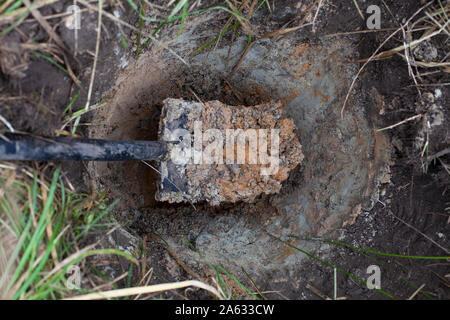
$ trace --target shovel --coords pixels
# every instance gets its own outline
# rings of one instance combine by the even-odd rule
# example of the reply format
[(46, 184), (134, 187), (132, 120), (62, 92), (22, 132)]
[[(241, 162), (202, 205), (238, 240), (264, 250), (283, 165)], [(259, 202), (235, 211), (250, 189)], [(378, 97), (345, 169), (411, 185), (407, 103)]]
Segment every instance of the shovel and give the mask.
[(15, 133), (5, 133), (0, 139), (0, 160), (8, 161), (23, 160), (49, 161), (54, 160), (67, 160), (108, 161), (147, 160), (160, 160), (167, 154), (167, 142), (159, 141), (116, 141), (96, 139), (86, 139), (66, 137), (47, 138)]
[[(283, 181), (287, 179), (289, 171), (296, 167), (303, 159), (300, 144), (294, 132), (295, 126), (292, 120), (282, 117), (282, 103), (268, 103), (250, 107), (226, 105), (218, 101), (212, 101), (205, 103), (172, 99), (166, 99), (163, 103), (159, 128), (159, 141), (116, 141), (96, 139), (85, 139), (66, 137), (48, 138), (12, 133), (0, 134), (0, 161), (27, 160), (48, 161), (52, 160), (103, 161), (157, 160), (158, 190), (155, 196), (158, 201), (179, 202), (188, 201), (192, 203), (205, 201), (216, 206), (222, 202), (254, 201), (256, 197), (263, 193), (268, 194), (279, 192)], [(268, 135), (255, 146), (259, 153), (259, 159), (272, 159), (270, 167), (274, 162), (279, 169), (270, 175), (265, 174), (267, 163), (223, 162), (219, 156), (214, 163), (196, 161), (198, 156), (211, 149), (207, 138), (208, 130), (219, 135), (215, 141), (223, 141), (221, 134), (229, 130), (235, 130), (244, 142), (242, 150), (244, 153), (241, 159), (246, 160), (246, 134), (258, 132), (258, 137), (263, 138), (261, 134), (270, 131), (271, 140), (276, 140), (277, 151), (271, 147), (271, 155), (263, 153), (267, 148), (261, 148), (263, 141), (267, 147)], [(234, 144), (229, 148), (228, 142), (226, 146), (215, 145), (215, 152), (220, 155), (225, 147), (229, 150), (228, 157), (234, 154)], [(186, 162), (178, 161), (181, 156), (188, 157)], [(180, 137), (177, 132), (185, 132)]]

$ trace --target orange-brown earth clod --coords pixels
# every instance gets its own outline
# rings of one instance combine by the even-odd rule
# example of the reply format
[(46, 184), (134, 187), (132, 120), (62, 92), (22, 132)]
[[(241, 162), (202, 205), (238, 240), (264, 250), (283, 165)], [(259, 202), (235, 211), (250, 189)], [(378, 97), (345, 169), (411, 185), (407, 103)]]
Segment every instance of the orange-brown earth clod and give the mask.
[[(206, 103), (186, 101), (178, 99), (165, 99), (161, 117), (159, 139), (165, 141), (173, 141), (171, 134), (175, 124), (183, 123), (181, 127), (191, 133), (192, 149), (188, 150), (189, 154), (201, 153), (203, 162), (194, 163), (194, 156), (186, 165), (174, 164), (172, 157), (160, 163), (161, 177), (159, 187), (159, 191), (156, 196), (157, 200), (172, 202), (189, 201), (193, 203), (204, 200), (215, 206), (223, 202), (236, 202), (240, 201), (253, 202), (258, 195), (265, 194), (274, 194), (280, 191), (282, 182), (286, 180), (290, 171), (296, 167), (304, 158), (301, 149), (301, 145), (295, 133), (295, 125), (293, 120), (282, 116), (283, 107), (280, 102), (272, 102), (249, 107), (245, 106), (230, 106), (217, 101), (211, 101)], [(250, 144), (248, 138), (245, 139), (245, 161), (238, 161), (237, 138), (234, 145), (227, 145), (227, 129), (234, 129), (234, 134), (251, 133), (251, 129), (256, 130), (257, 144)], [(209, 129), (217, 129), (222, 133), (223, 141), (208, 138), (205, 134)], [(194, 141), (199, 138), (198, 133), (195, 129), (195, 121), (201, 121), (202, 131), (201, 144), (195, 145)], [(206, 163), (204, 158), (208, 147), (215, 142), (222, 148), (209, 148), (212, 152), (207, 153), (213, 159), (213, 163)], [(276, 145), (272, 138), (277, 133), (279, 138), (278, 156), (271, 147)], [(256, 156), (257, 163), (250, 163), (250, 151)], [(227, 154), (227, 150), (234, 152), (232, 163)], [(269, 157), (264, 165), (261, 160), (265, 154)], [(168, 189), (167, 177), (174, 183)], [(271, 167), (273, 172), (263, 172)], [(179, 190), (173, 190), (175, 184)], [(235, 129), (242, 129), (239, 133)], [(278, 166), (275, 159), (279, 159)], [(266, 129), (265, 133), (261, 129)]]

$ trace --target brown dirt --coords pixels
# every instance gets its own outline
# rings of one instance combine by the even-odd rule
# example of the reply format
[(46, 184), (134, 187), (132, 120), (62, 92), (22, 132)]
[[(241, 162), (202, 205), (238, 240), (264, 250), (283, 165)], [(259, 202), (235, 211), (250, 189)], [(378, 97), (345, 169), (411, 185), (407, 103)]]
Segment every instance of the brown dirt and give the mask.
[[(283, 182), (287, 179), (290, 171), (297, 167), (304, 157), (301, 151), (301, 146), (295, 133), (294, 120), (283, 117), (283, 106), (280, 102), (263, 104), (255, 106), (229, 106), (219, 101), (195, 102), (169, 98), (164, 100), (159, 129), (159, 140), (170, 141), (181, 138), (172, 136), (178, 128), (190, 133), (179, 144), (171, 147), (169, 159), (162, 161), (160, 165), (159, 189), (155, 196), (158, 201), (167, 201), (171, 203), (184, 202), (196, 203), (205, 200), (212, 205), (218, 205), (223, 202), (235, 203), (239, 201), (252, 202), (262, 194), (268, 195), (279, 193)], [(219, 130), (220, 137), (207, 137), (206, 130)], [(246, 138), (245, 132), (248, 128), (254, 130), (254, 142), (250, 142), (251, 134)], [(201, 155), (203, 159), (192, 159), (193, 151)], [(231, 133), (231, 141), (226, 134), (228, 129)], [(215, 146), (214, 150), (207, 151), (210, 145)], [(192, 150), (192, 139), (200, 141), (195, 143)], [(189, 151), (189, 160), (183, 160)], [(195, 122), (201, 120), (197, 129)], [(278, 130), (274, 139), (274, 130)], [(196, 137), (199, 133), (205, 136)]]

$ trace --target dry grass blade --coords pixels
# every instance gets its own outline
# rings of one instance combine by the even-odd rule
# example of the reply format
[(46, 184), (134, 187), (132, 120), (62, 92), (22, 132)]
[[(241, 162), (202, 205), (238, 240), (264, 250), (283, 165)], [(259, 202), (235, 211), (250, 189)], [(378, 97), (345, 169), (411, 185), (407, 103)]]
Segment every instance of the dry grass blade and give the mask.
[(128, 272), (124, 272), (124, 273), (113, 280), (109, 282), (102, 284), (92, 289), (92, 291), (98, 291), (102, 290), (106, 288), (112, 288), (112, 286), (123, 279), (124, 279), (128, 276)]
[(323, 0), (319, 0), (318, 7), (314, 16), (312, 23), (313, 26), (312, 29), (314, 33), (316, 31), (315, 22), (319, 13), (320, 9), (321, 9)]
[[(329, 37), (342, 36), (357, 34), (373, 33), (377, 32), (394, 31), (398, 29), (399, 28), (393, 27), (391, 28), (372, 29), (366, 30), (351, 31), (345, 32), (341, 32), (325, 35), (325, 37)], [(428, 29), (428, 27), (420, 27), (413, 29), (409, 31), (422, 31)], [(360, 62), (364, 62), (368, 59), (361, 59)]]
[(274, 31), (266, 34), (259, 38), (258, 40), (269, 38), (272, 38), (288, 34), (289, 33), (296, 31), (307, 26), (311, 25), (311, 23), (307, 23), (309, 24), (302, 24), (298, 26), (289, 28), (286, 28)]
[[(219, 43), (222, 38), (223, 34), (225, 33), (225, 29), (229, 26), (232, 21), (234, 16), (230, 16), (225, 24), (219, 33), (217, 40), (215, 44), (215, 49), (216, 49)], [(249, 0), (246, 0), (239, 6), (238, 11), (241, 12), (248, 4)], [(247, 20), (250, 18), (253, 11), (253, 8), (250, 8), (250, 10), (246, 18)], [(233, 33), (233, 38), (234, 40), (235, 33)], [(256, 0), (253, 2), (255, 3), (256, 1)], [(230, 49), (231, 51), (231, 47), (230, 45)]]
[[(437, 35), (441, 34), (450, 23), (449, 19), (444, 25), (440, 27), (440, 29), (425, 36), (419, 39), (410, 42), (410, 43), (399, 46), (393, 49), (382, 52), (367, 59), (362, 59), (359, 61), (368, 61), (366, 62), (392, 57), (393, 55), (398, 53), (406, 49), (415, 47), (421, 43), (434, 37)], [(401, 28), (400, 27), (397, 31), (397, 32), (401, 30)]]
[(401, 125), (408, 122), (422, 117), (422, 114), (418, 114), (420, 115), (416, 115), (399, 122), (390, 126), (380, 129), (377, 130), (377, 132), (378, 132), (391, 129)]
[(413, 300), (417, 295), (425, 286), (425, 284), (423, 284), (407, 299), (409, 300)]
[(200, 276), (196, 274), (179, 258), (168, 244), (166, 247), (166, 249), (170, 255), (174, 258), (178, 265), (188, 274), (193, 278), (196, 279), (200, 279)]
[(30, 11), (33, 16), (39, 23), (48, 34), (57, 44), (59, 46), (63, 49), (68, 52), (69, 51), (63, 42), (60, 38), (55, 32), (50, 25), (43, 17), (40, 13), (38, 9), (33, 7), (30, 2), (29, 0), (23, 0), (23, 1), (26, 6)]
[(7, 0), (1, 5), (0, 6), (0, 13), (4, 11), (14, 0)]
[(39, 284), (42, 284), (55, 274), (59, 272), (65, 267), (69, 265), (73, 261), (80, 257), (94, 248), (99, 243), (95, 243), (95, 244), (90, 245), (76, 252), (59, 263), (47, 274), (42, 278)]
[(0, 116), (0, 121), (12, 132), (14, 132), (14, 129), (10, 122), (7, 120), (1, 115)]
[[(450, 62), (426, 62), (420, 61), (414, 60), (416, 61), (411, 62), (411, 65), (416, 66), (427, 68), (433, 68), (440, 67), (445, 68), (450, 66)], [(407, 60), (407, 59), (404, 54), (396, 53), (404, 59)], [(444, 68), (444, 72), (446, 71)], [(420, 84), (415, 84), (418, 85)]]
[(361, 17), (364, 22), (365, 20), (365, 18), (358, 4), (357, 0), (353, 0), (353, 2), (358, 12), (358, 13)]
[[(31, 172), (20, 166), (13, 165), (10, 163), (4, 162), (0, 162), (0, 168), (11, 170), (16, 170), (21, 172), (28, 176), (29, 178), (33, 178), (35, 176)], [(36, 180), (40, 183), (42, 183), (42, 180), (38, 179)], [(44, 189), (45, 187), (48, 191), (48, 186), (46, 185), (44, 185)], [(20, 131), (19, 133), (21, 133)]]
[[(446, 83), (442, 83), (426, 84), (418, 84), (417, 86), (422, 87), (437, 87), (450, 86), (450, 82)], [(416, 86), (417, 85), (410, 85), (412, 86)]]
[[(351, 84), (344, 101), (343, 105), (341, 109), (341, 117), (343, 120), (344, 111), (350, 97), (351, 92), (352, 92), (357, 80), (362, 72), (368, 64), (368, 63), (372, 61), (376, 58), (378, 58), (383, 54), (378, 54), (382, 47), (400, 31), (403, 29), (400, 27), (386, 38), (378, 47), (358, 71)], [(405, 25), (407, 25), (421, 12), (433, 3), (431, 1), (420, 8), (406, 21)], [(400, 47), (396, 48), (397, 51), (401, 51), (405, 49), (403, 45)], [(389, 56), (392, 55), (389, 50)], [(410, 48), (411, 44), (410, 42), (409, 46)]]
[(101, 37), (102, 17), (102, 1), (104, 0), (99, 0), (98, 7), (99, 8), (98, 13), (98, 17), (97, 36), (96, 43), (94, 60), (90, 79), (90, 83), (89, 86), (87, 99), (85, 107), (85, 111), (87, 111), (89, 107), (90, 103), (95, 75), (96, 68), (98, 59), (99, 50)]
[(431, 161), (438, 158), (450, 153), (450, 148), (447, 148), (433, 155), (428, 157), (428, 161)]
[(230, 8), (232, 11), (236, 13), (234, 16), (239, 22), (246, 32), (251, 35), (255, 35), (254, 34), (248, 25), (240, 16), (240, 12), (233, 6), (229, 0), (225, 0), (227, 4)]
[(241, 56), (239, 60), (233, 68), (227, 78), (231, 78), (237, 69), (241, 64), (244, 60), (249, 51), (256, 42), (263, 39), (271, 38), (283, 35), (296, 31), (309, 25), (311, 25), (309, 23), (307, 24), (303, 24), (295, 27), (287, 28), (282, 29), (267, 33), (256, 40), (255, 40), (248, 45)]
[[(450, 165), (447, 164), (443, 162), (441, 158), (437, 158), (448, 174), (450, 175)], [(450, 224), (450, 216), (447, 223)]]
[(410, 228), (418, 233), (444, 251), (448, 254), (450, 254), (450, 250), (444, 247), (435, 241), (425, 234), (419, 230), (402, 219), (397, 216), (391, 211), (389, 211), (389, 214)]
[(100, 292), (77, 296), (66, 299), (64, 300), (92, 300), (105, 299), (125, 297), (144, 294), (155, 293), (179, 289), (190, 287), (195, 287), (206, 290), (212, 294), (219, 299), (223, 299), (223, 295), (220, 294), (218, 290), (211, 286), (196, 280), (189, 280), (180, 282), (170, 283), (154, 285), (129, 288)]
[[(0, 298), (7, 298), (8, 296), (6, 293), (7, 285), (11, 280), (13, 275), (13, 271), (15, 264), (10, 258), (13, 254), (14, 249), (19, 241), (18, 237), (14, 233), (9, 230), (10, 224), (6, 225), (1, 219), (0, 222), (0, 286)], [(16, 178), (16, 171), (11, 171), (5, 183), (1, 189), (0, 187), (0, 199), (2, 199), (5, 194), (14, 182)], [(14, 220), (20, 219), (16, 215), (13, 219)]]
[(246, 16), (246, 18), (248, 21), (253, 14), (254, 10), (254, 9), (258, 1), (259, 0), (253, 0), (249, 8), (249, 10)]
[[(45, 20), (37, 8), (33, 7), (29, 0), (22, 0), (26, 6), (30, 11), (33, 16), (47, 33), (56, 43), (64, 52), (71, 54), (70, 51), (61, 39), (55, 32), (48, 22)], [(73, 72), (69, 64), (66, 56), (64, 54), (64, 60), (70, 77), (71, 77), (75, 84), (79, 86), (79, 81)]]
[(435, 19), (434, 18), (430, 13), (426, 12), (425, 12), (428, 18), (440, 28), (449, 36), (450, 36), (450, 32), (448, 31), (447, 30), (444, 26), (442, 26), (440, 22), (439, 22)]
[[(10, 12), (1, 14), (0, 17), (0, 25), (5, 23), (9, 23), (14, 20), (14, 18), (23, 14), (28, 10), (26, 7), (21, 7)], [(52, 4), (57, 2), (61, 0), (36, 0), (31, 4), (31, 8), (34, 9), (38, 9), (44, 6)]]
[[(50, 20), (60, 18), (69, 17), (67, 16), (71, 16), (74, 14), (71, 12), (63, 12), (65, 13), (61, 13), (44, 16), (43, 17), (44, 20)], [(24, 23), (30, 23), (35, 22), (35, 19), (27, 19), (22, 22)], [(82, 9), (77, 12), (81, 13), (86, 12), (89, 10), (87, 9)], [(76, 28), (75, 30), (77, 30)]]
[(324, 300), (331, 300), (331, 298), (330, 298), (321, 292), (321, 291), (309, 284), (307, 284), (306, 287), (308, 289), (316, 295)]

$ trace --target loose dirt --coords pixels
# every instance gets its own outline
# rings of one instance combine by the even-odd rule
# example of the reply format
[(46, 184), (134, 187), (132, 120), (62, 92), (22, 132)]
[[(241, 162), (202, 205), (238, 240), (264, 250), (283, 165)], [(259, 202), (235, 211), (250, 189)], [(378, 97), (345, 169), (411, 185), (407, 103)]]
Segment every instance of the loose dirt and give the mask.
[[(268, 298), (316, 299), (310, 286), (331, 297), (334, 289), (333, 269), (271, 237), (276, 236), (364, 280), (368, 278), (367, 267), (376, 263), (381, 269), (383, 290), (397, 298), (408, 298), (424, 283), (426, 288), (416, 298), (449, 299), (449, 262), (362, 255), (353, 249), (317, 240), (317, 237), (338, 240), (356, 247), (406, 255), (440, 256), (449, 255), (442, 248), (450, 248), (449, 199), (450, 177), (439, 160), (426, 163), (420, 155), (427, 141), (430, 156), (449, 147), (449, 87), (424, 87), (419, 94), (410, 77), (405, 62), (399, 57), (370, 63), (358, 80), (342, 119), (340, 113), (345, 96), (360, 65), (355, 60), (369, 57), (389, 33), (379, 32), (330, 37), (333, 33), (366, 29), (365, 24), (351, 2), (326, 1), (315, 22), (315, 33), (308, 27), (277, 39), (264, 39), (252, 46), (244, 60), (235, 68), (246, 47), (248, 38), (225, 36), (215, 48), (191, 55), (198, 48), (217, 34), (228, 19), (220, 11), (189, 19), (182, 34), (177, 38), (178, 25), (163, 29), (158, 38), (188, 62), (188, 67), (163, 47), (153, 43), (137, 60), (121, 46), (120, 37), (130, 33), (107, 20), (96, 77), (93, 101), (105, 101), (98, 109), (83, 119), (80, 133), (92, 138), (157, 140), (161, 112), (165, 98), (209, 101), (216, 100), (228, 105), (256, 105), (280, 100), (284, 107), (283, 115), (294, 120), (296, 137), (301, 143), (304, 160), (289, 173), (278, 194), (256, 196), (251, 203), (223, 203), (215, 208), (207, 203), (198, 203), (195, 209), (189, 204), (168, 204), (155, 201), (158, 174), (141, 163), (88, 163), (85, 171), (83, 165), (65, 162), (63, 167), (78, 189), (106, 189), (110, 198), (120, 200), (114, 215), (135, 235), (145, 239), (150, 264), (158, 275), (152, 282), (180, 280), (197, 276), (208, 281), (213, 274), (205, 261), (221, 265), (246, 285), (252, 287), (248, 274)], [(16, 129), (41, 134), (53, 134), (60, 125), (61, 114), (77, 90), (67, 75), (37, 57), (31, 57), (24, 78), (19, 81), (3, 74), (0, 81), (9, 100), (0, 104), (0, 113), (12, 122)], [(308, 2), (283, 1), (270, 12), (264, 7), (252, 20), (252, 26), (261, 34), (279, 29), (308, 6)], [(81, 28), (78, 42), (80, 66), (75, 68), (84, 86), (73, 108), (84, 107), (92, 60), (92, 29)], [(353, 299), (387, 298), (381, 293), (370, 289), (343, 273), (337, 273), (338, 295)], [(421, 5), (412, 1), (385, 1), (395, 16), (382, 9), (382, 28), (397, 27), (399, 22), (410, 17)], [(382, 132), (377, 130), (420, 113), (422, 119)], [(59, 25), (57, 31), (70, 48), (75, 48), (72, 34)], [(438, 74), (426, 79), (433, 83), (448, 83), (448, 74)], [(84, 14), (82, 22), (96, 25), (96, 13)], [(134, 24), (137, 19), (131, 10), (119, 15)], [(386, 47), (393, 48), (403, 41), (400, 32)], [(445, 42), (437, 41), (431, 44), (441, 52), (447, 52)], [(201, 292), (187, 293), (189, 298), (207, 298)], [(27, 26), (29, 32), (43, 33), (37, 25)], [(47, 6), (43, 13), (58, 12), (58, 7)], [(9, 41), (18, 41), (18, 36), (10, 35)], [(191, 243), (202, 256), (192, 249), (186, 242)], [(382, 2), (373, 0), (374, 4), (384, 7)], [(449, 163), (448, 154), (440, 159)], [(235, 287), (237, 296), (245, 294)]]
[(166, 99), (163, 103), (159, 132), (159, 140), (169, 142), (176, 141), (180, 142), (170, 147), (168, 159), (160, 162), (159, 168), (160, 174), (158, 191), (155, 196), (158, 201), (195, 203), (204, 200), (213, 205), (218, 205), (222, 202), (235, 203), (239, 201), (252, 202), (262, 194), (269, 195), (279, 193), (283, 182), (287, 179), (290, 171), (299, 165), (304, 157), (301, 151), (301, 146), (294, 132), (295, 125), (292, 119), (282, 117), (282, 106), (280, 102), (262, 104), (255, 106), (228, 106), (219, 101), (199, 102), (186, 101), (178, 99)]

